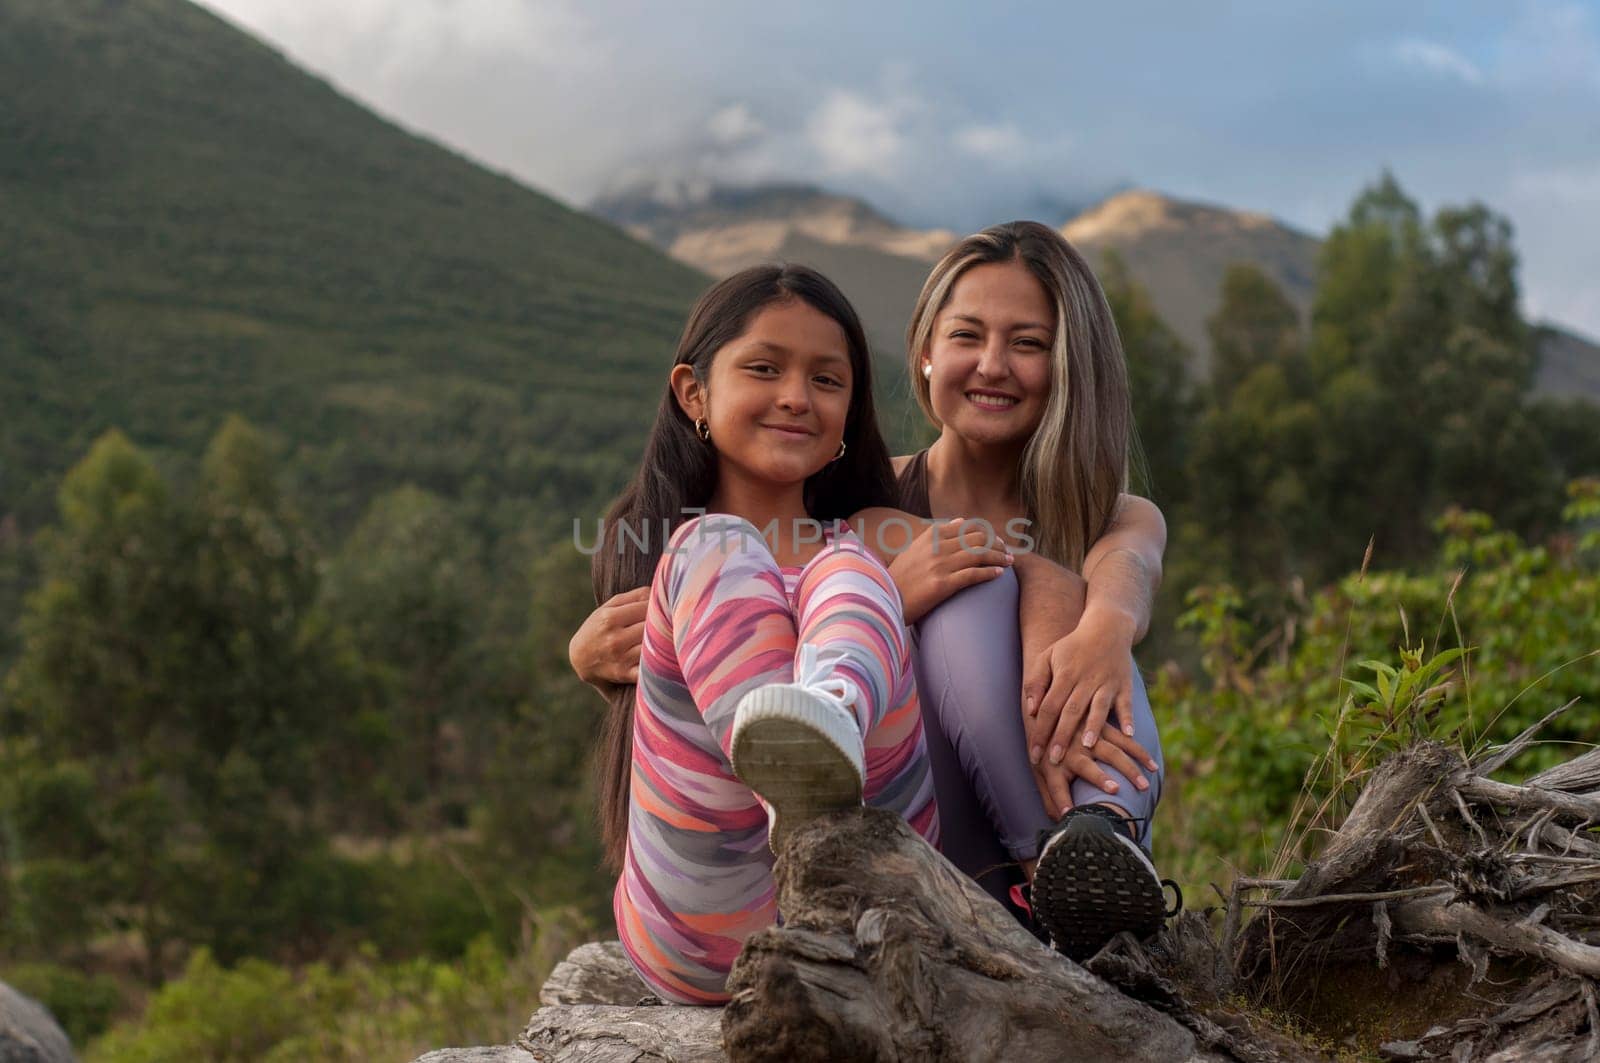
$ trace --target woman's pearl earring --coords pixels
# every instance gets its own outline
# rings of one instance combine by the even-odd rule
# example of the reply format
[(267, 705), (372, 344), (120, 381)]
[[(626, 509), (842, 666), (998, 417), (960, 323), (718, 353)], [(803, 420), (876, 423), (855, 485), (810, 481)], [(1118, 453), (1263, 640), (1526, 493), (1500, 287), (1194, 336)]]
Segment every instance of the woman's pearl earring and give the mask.
[(925, 379), (931, 379), (932, 371), (931, 363), (924, 363), (922, 372)]

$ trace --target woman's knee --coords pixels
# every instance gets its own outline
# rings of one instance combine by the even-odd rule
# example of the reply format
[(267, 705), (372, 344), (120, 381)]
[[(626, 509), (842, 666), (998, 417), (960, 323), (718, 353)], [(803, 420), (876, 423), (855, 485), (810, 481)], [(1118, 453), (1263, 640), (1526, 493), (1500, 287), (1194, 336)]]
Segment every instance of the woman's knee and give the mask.
[(970, 724), (1003, 712), (1014, 717), (1020, 710), (1020, 642), (1017, 617), (1018, 589), (1015, 574), (1008, 569), (996, 579), (962, 590), (931, 610), (917, 625), (917, 674), (925, 704), (943, 702), (957, 707), (962, 718)]

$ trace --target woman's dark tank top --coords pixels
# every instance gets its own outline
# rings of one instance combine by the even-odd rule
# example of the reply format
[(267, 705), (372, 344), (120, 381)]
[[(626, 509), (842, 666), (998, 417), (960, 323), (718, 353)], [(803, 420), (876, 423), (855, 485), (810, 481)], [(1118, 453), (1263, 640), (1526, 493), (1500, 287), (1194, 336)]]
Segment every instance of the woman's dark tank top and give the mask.
[(926, 448), (914, 454), (897, 477), (898, 508), (911, 515), (928, 519), (932, 519), (928, 493), (927, 472), (927, 461), (928, 451)]

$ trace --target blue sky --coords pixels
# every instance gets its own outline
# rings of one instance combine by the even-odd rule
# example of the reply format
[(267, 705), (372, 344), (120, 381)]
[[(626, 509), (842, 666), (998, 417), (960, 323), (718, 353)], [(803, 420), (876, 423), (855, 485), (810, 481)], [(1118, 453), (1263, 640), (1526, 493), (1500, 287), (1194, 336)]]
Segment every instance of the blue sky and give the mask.
[(1048, 212), (1128, 184), (1274, 215), (1319, 234), (1342, 214), (1359, 188), (1388, 166), (1427, 208), (1481, 199), (1513, 220), (1528, 310), (1600, 337), (1600, 0), (1236, 2), (1012, 3), (646, 3), (602, 0), (209, 0), (205, 3), (387, 116), (577, 205), (628, 179), (805, 180), (864, 195), (905, 223), (968, 229), (1023, 213), (1060, 223)]

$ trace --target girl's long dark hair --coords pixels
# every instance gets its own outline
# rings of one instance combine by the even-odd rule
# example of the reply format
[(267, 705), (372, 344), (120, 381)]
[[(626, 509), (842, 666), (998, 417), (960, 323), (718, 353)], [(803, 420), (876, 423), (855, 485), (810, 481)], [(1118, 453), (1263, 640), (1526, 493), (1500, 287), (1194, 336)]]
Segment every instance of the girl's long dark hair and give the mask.
[[(819, 521), (844, 520), (865, 507), (894, 504), (894, 480), (887, 448), (880, 434), (873, 401), (870, 352), (858, 316), (840, 290), (817, 271), (798, 265), (766, 265), (749, 268), (713, 285), (691, 311), (676, 350), (674, 365), (689, 364), (704, 387), (716, 352), (744, 333), (755, 313), (768, 306), (797, 298), (839, 324), (846, 336), (853, 383), (844, 434), (846, 454), (809, 477), (803, 491), (808, 514)], [(670, 533), (712, 499), (718, 470), (713, 445), (700, 439), (669, 385), (663, 396), (637, 473), (607, 513), (599, 551), (593, 556), (592, 575), (597, 602), (650, 583)], [(611, 693), (598, 749), (598, 809), (607, 864), (620, 869), (627, 833), (635, 687), (627, 684)], [(624, 524), (630, 528), (630, 536), (619, 535)]]

